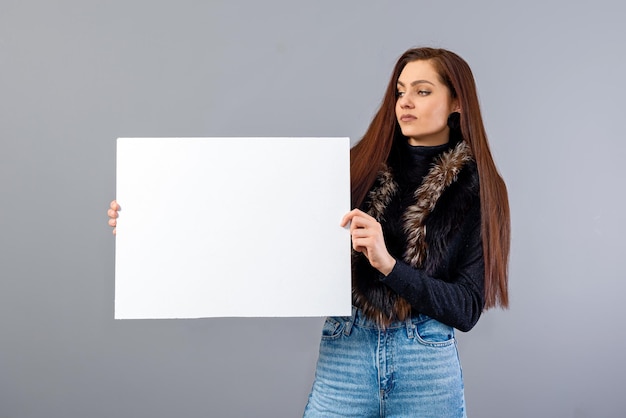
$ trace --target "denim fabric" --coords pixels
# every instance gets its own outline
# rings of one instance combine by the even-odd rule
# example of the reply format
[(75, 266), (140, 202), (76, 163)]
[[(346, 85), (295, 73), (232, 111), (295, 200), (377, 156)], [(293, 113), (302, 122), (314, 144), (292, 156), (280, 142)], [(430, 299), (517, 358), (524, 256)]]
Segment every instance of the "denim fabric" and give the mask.
[(375, 323), (364, 317), (360, 310), (354, 309), (352, 317), (328, 317), (323, 327), (315, 379), (304, 414), (304, 418), (360, 417), (466, 418), (462, 375), (454, 335), (454, 329), (424, 315), (417, 315), (403, 322), (396, 322), (384, 329), (379, 328)]

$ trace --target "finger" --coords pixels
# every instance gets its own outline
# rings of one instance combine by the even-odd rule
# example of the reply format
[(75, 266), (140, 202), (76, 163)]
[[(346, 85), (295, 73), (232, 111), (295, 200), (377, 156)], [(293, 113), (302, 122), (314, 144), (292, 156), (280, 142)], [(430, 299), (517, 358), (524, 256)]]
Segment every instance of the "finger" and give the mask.
[(109, 219), (108, 224), (110, 226), (115, 227), (116, 225), (116, 219)]
[(353, 243), (353, 248), (355, 252), (358, 252), (364, 254), (367, 259), (368, 257), (368, 252), (367, 247), (355, 244)]
[(341, 228), (342, 227), (345, 227), (350, 223), (353, 216), (354, 216), (352, 212), (352, 211), (344, 215), (340, 223)]
[(359, 209), (353, 209), (350, 213), (355, 217), (359, 217), (363, 219), (375, 221), (375, 218)]
[(351, 221), (350, 228), (351, 232), (357, 229), (376, 229), (379, 224), (375, 219), (369, 216), (355, 215)]
[(344, 216), (341, 221), (340, 226), (344, 227), (350, 222), (351, 222), (354, 217), (359, 216), (368, 217), (372, 218), (369, 215), (358, 209), (354, 209), (352, 210), (346, 214)]
[(356, 228), (351, 231), (351, 236), (353, 240), (358, 239), (371, 238), (374, 232), (370, 229), (362, 228)]
[(110, 208), (115, 211), (119, 211), (121, 209), (119, 205), (116, 200), (113, 200), (110, 204)]
[(373, 236), (369, 234), (364, 234), (366, 235), (354, 237), (352, 240), (356, 245), (360, 247), (373, 248), (376, 244), (376, 237)]
[(113, 235), (116, 235), (116, 229), (115, 227), (112, 231)]
[(352, 242), (352, 246), (354, 250), (358, 252), (362, 252), (365, 247), (361, 246), (358, 241), (353, 239)]
[(119, 216), (117, 211), (113, 210), (115, 209), (110, 209), (107, 212), (107, 216), (108, 214), (109, 218), (117, 218)]

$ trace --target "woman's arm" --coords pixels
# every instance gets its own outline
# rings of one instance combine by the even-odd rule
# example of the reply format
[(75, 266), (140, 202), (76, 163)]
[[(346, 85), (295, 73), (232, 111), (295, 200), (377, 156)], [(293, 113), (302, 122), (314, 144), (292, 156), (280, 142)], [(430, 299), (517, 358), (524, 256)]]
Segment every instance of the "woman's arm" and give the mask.
[(398, 259), (393, 269), (388, 275), (382, 275), (380, 280), (409, 302), (416, 311), (422, 313), (465, 332), (470, 330), (477, 322), (484, 308), (484, 262), (480, 226), (480, 215), (478, 212), (466, 226), (459, 238), (460, 242), (457, 247), (458, 255), (446, 280), (430, 276), (422, 269), (416, 269)]
[(446, 280), (428, 275), (424, 269), (417, 269), (390, 255), (386, 247), (381, 226), (374, 218), (359, 210), (352, 210), (343, 219), (340, 225), (345, 226), (350, 222), (353, 249), (366, 257), (371, 265), (379, 271), (381, 281), (409, 302), (415, 311), (429, 316), (441, 322), (463, 331), (469, 331), (477, 322), (484, 308), (484, 264), (480, 226), (480, 217), (479, 206), (475, 206), (467, 216), (465, 225), (457, 238), (460, 242), (455, 246), (457, 254), (453, 266), (449, 268)]

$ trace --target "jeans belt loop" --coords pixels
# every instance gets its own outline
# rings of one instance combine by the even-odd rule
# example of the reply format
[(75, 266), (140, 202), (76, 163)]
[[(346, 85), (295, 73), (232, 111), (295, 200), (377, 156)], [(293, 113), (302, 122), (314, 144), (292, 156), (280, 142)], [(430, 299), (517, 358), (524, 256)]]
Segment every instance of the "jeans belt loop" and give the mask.
[(409, 339), (414, 339), (415, 335), (415, 326), (412, 321), (412, 317), (410, 315), (405, 319), (405, 323), (407, 331), (407, 335)]
[(353, 324), (356, 319), (357, 312), (357, 308), (354, 306), (352, 306), (352, 316), (346, 321), (344, 329), (344, 335), (349, 336), (351, 332)]

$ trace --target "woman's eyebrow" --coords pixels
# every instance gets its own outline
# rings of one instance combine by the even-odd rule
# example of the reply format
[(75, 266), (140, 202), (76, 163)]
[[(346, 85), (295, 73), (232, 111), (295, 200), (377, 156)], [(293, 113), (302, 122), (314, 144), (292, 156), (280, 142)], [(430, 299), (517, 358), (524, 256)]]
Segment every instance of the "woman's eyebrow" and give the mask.
[[(433, 85), (435, 84), (427, 80), (416, 80), (412, 82), (411, 81), (410, 86), (416, 86), (414, 85), (425, 83)], [(402, 87), (405, 87), (405, 84), (400, 81), (397, 81), (397, 84)]]

